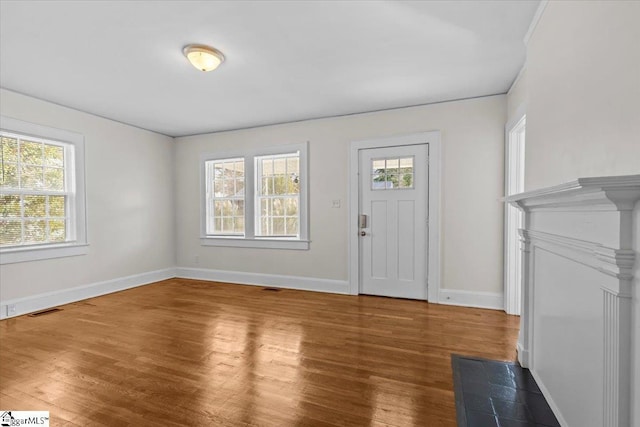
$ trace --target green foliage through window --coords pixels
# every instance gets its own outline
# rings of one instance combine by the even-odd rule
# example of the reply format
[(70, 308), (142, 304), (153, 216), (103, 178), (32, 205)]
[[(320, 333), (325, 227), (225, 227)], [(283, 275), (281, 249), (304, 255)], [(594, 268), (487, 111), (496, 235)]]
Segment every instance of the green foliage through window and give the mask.
[(376, 159), (372, 161), (372, 171), (371, 176), (372, 190), (379, 190), (413, 188), (414, 171), (413, 156), (406, 158)]
[(62, 242), (67, 241), (67, 215), (68, 196), (65, 191), (65, 147), (60, 144), (21, 138), (21, 136), (3, 133), (0, 137), (0, 246), (10, 246)]

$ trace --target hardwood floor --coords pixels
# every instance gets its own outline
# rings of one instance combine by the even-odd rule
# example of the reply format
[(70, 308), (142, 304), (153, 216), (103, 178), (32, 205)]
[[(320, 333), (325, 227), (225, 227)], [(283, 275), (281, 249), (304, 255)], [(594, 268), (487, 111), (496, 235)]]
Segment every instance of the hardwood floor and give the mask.
[(26, 316), (0, 321), (0, 410), (50, 410), (52, 426), (71, 425), (280, 426), (456, 426), (450, 354), (455, 353), (504, 360), (514, 360), (519, 318), (496, 311), (454, 307), (414, 301), (365, 296), (347, 296), (288, 290), (270, 291), (263, 288), (179, 279), (173, 279), (64, 306), (62, 311), (35, 317)]

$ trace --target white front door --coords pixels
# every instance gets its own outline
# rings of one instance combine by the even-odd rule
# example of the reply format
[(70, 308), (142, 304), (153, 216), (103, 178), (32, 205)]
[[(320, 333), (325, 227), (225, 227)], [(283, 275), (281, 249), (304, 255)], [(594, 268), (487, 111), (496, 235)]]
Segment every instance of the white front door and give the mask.
[(365, 149), (359, 150), (359, 204), (361, 217), (359, 221), (360, 243), (360, 293), (385, 296), (416, 299), (427, 299), (427, 279), (428, 161), (428, 144)]

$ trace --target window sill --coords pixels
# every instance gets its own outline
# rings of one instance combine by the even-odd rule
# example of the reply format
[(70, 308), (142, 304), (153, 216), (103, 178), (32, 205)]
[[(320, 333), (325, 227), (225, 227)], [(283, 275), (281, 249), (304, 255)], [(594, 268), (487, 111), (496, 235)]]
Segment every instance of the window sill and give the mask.
[(88, 253), (89, 248), (87, 244), (69, 243), (63, 244), (46, 245), (34, 246), (27, 246), (11, 248), (7, 248), (0, 250), (0, 265), (58, 258), (84, 255)]
[(265, 239), (253, 239), (226, 237), (200, 237), (201, 246), (237, 247), (254, 248), (279, 249), (308, 250), (309, 248), (310, 241), (306, 240)]

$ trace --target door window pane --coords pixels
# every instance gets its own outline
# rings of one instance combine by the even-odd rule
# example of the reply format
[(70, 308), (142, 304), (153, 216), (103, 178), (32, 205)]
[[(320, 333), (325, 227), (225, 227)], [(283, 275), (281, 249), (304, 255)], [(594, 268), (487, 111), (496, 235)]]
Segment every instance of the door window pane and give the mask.
[(396, 158), (376, 159), (372, 159), (371, 176), (371, 186), (372, 190), (410, 189), (414, 187), (414, 157)]

